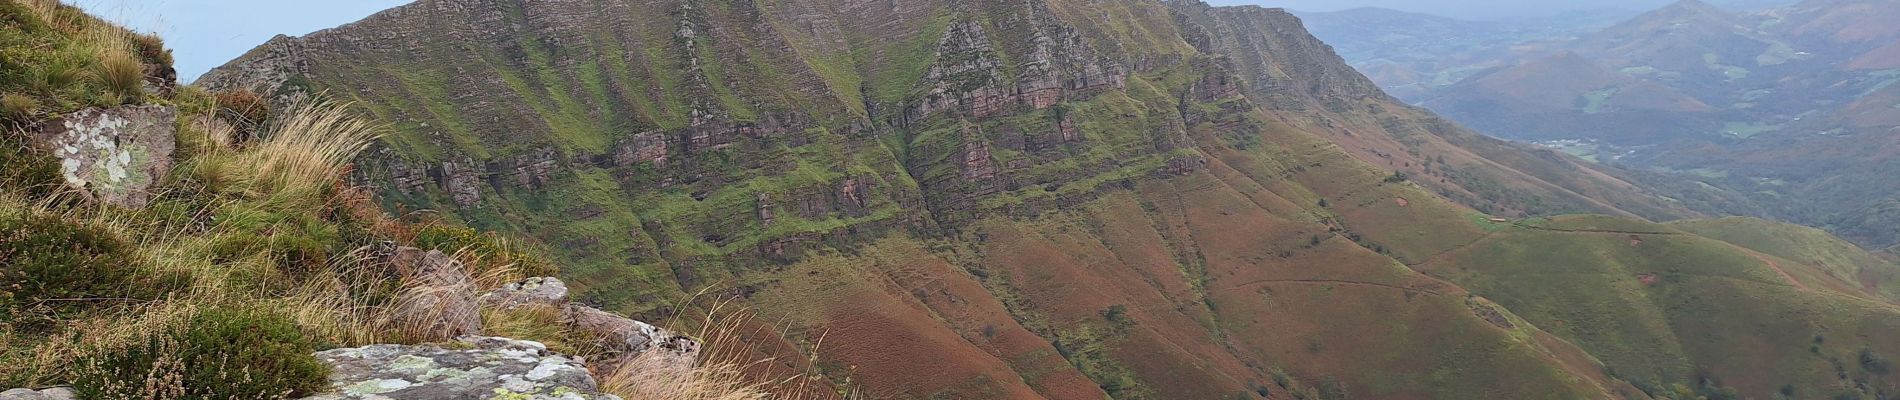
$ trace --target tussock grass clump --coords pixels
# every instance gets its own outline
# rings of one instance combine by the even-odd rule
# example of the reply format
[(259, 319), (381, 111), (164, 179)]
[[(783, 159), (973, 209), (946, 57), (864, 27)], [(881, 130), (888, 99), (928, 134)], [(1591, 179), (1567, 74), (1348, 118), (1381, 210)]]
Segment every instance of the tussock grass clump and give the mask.
[(354, 116), (348, 109), (349, 104), (312, 101), (294, 107), (251, 152), (219, 160), (230, 164), (237, 172), (246, 175), (242, 178), (248, 185), (253, 196), (288, 196), (315, 200), (338, 187), (348, 164), (385, 131), (381, 126)]
[(670, 399), (693, 400), (759, 400), (790, 397), (773, 397), (765, 390), (774, 383), (745, 375), (746, 368), (775, 361), (771, 359), (758, 359), (742, 352), (749, 348), (742, 343), (753, 314), (727, 301), (713, 303), (703, 314), (695, 315), (700, 322), (695, 337), (700, 339), (706, 352), (696, 368), (684, 369), (671, 366), (674, 361), (659, 352), (650, 352), (635, 356), (612, 370), (598, 371), (602, 391), (630, 400), (653, 400)]
[(61, 4), (55, 0), (0, 0), (0, 68), (0, 92), (20, 94), (34, 98), (41, 107), (38, 111), (56, 114), (69, 112), (88, 107), (110, 107), (128, 103), (141, 103), (148, 100), (143, 88), (151, 65), (169, 65), (170, 55), (155, 36), (137, 35), (88, 15), (76, 8)]
[(0, 95), (0, 118), (12, 121), (26, 121), (30, 119), (38, 113), (40, 105), (38, 100), (26, 95), (14, 93), (8, 93), (10, 94)]
[(654, 353), (647, 353), (635, 358), (601, 379), (601, 388), (603, 392), (617, 395), (627, 400), (761, 400), (778, 398), (764, 391), (764, 385), (752, 383), (738, 366), (730, 364), (711, 364), (689, 369), (669, 368), (671, 361)]
[(117, 51), (109, 51), (99, 57), (98, 62), (95, 66), (94, 76), (104, 88), (108, 94), (117, 96), (121, 101), (136, 101), (144, 96), (145, 69), (144, 64), (126, 50), (121, 49)]

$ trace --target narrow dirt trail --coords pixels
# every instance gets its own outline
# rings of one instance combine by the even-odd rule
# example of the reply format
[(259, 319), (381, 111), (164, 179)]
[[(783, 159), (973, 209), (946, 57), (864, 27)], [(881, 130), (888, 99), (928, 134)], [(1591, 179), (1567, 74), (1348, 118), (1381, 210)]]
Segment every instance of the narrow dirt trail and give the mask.
[(1404, 291), (1437, 295), (1443, 295), (1436, 291), (1424, 289), (1385, 284), (1353, 281), (1314, 279), (1271, 279), (1267, 280), (1258, 280), (1242, 283), (1219, 290), (1226, 291), (1244, 289), (1255, 285), (1276, 283), (1338, 285), (1358, 286), (1379, 287)]
[(1570, 233), (1588, 233), (1611, 234), (1620, 234), (1646, 236), (1673, 236), (1684, 235), (1684, 233), (1676, 232), (1651, 232), (1610, 230), (1588, 229), (1564, 229), (1534, 226), (1521, 223), (1513, 223), (1514, 226), (1527, 229), (1553, 232)]
[(1784, 279), (1797, 288), (1804, 291), (1811, 291), (1813, 290), (1790, 274), (1779, 265), (1779, 263), (1764, 255), (1748, 249), (1732, 245), (1738, 250), (1762, 262), (1771, 268)]

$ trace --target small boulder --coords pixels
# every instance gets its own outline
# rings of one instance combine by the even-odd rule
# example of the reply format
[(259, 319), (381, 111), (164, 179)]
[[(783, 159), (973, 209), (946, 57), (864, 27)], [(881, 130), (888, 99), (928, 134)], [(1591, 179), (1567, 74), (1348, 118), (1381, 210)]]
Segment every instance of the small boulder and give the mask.
[(599, 393), (596, 380), (579, 361), (551, 352), (541, 343), (501, 338), (471, 336), (459, 339), (452, 346), (382, 344), (356, 348), (333, 349), (316, 353), (317, 357), (332, 366), (332, 392), (309, 397), (305, 400), (336, 400), (477, 399), (620, 400), (617, 396)]
[(109, 109), (86, 109), (42, 123), (33, 136), (38, 145), (59, 160), (66, 183), (85, 194), (109, 204), (132, 208), (143, 208), (151, 199), (150, 189), (171, 170), (176, 142), (176, 109), (160, 106), (126, 106)]
[(394, 249), (385, 259), (409, 284), (397, 300), (396, 313), (398, 323), (429, 333), (433, 337), (449, 338), (481, 333), (482, 321), (473, 283), (468, 276), (460, 261), (440, 251), (419, 249), (410, 247), (400, 247)]
[(7, 390), (0, 393), (0, 400), (75, 400), (77, 395), (68, 388), (58, 387), (40, 390), (35, 390), (22, 388)]
[(483, 295), (479, 299), (481, 304), (486, 307), (508, 310), (531, 305), (547, 305), (558, 306), (565, 305), (569, 299), (569, 291), (561, 279), (550, 277), (536, 277), (506, 284)]
[(701, 346), (697, 340), (656, 326), (593, 308), (570, 303), (562, 312), (567, 326), (616, 356), (600, 361), (602, 370), (613, 370), (620, 364), (644, 353), (654, 352), (665, 359), (672, 367), (689, 368), (695, 365)]

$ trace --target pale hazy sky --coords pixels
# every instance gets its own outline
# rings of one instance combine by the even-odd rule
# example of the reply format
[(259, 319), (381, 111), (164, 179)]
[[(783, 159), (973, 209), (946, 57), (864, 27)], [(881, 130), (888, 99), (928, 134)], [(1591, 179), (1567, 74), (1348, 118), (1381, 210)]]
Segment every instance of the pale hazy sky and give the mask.
[[(1334, 11), (1362, 7), (1377, 7), (1468, 19), (1487, 19), (1548, 16), (1570, 11), (1611, 8), (1639, 11), (1645, 11), (1663, 7), (1678, 0), (1203, 0), (1216, 5), (1231, 5), (1248, 4), (1285, 8), (1302, 11)], [(1749, 9), (1780, 5), (1793, 4), (1798, 0), (1702, 0), (1709, 3), (1731, 9)]]
[(378, 11), (411, 2), (411, 0), (64, 0), (69, 4), (77, 5), (96, 15), (128, 26), (138, 31), (159, 33), (174, 51), (177, 69), (182, 80), (194, 80), (205, 71), (237, 57), (278, 34), (299, 35), (359, 20)]

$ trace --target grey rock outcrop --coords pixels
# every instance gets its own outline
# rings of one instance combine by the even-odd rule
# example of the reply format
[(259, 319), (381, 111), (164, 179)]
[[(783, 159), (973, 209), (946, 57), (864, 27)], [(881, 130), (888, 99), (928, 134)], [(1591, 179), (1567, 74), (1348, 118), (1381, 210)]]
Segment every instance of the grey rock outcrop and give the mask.
[(537, 277), (507, 284), (482, 295), (479, 300), (484, 307), (503, 309), (542, 305), (560, 307), (563, 325), (581, 338), (606, 351), (606, 357), (590, 361), (599, 369), (610, 371), (634, 357), (649, 353), (663, 361), (662, 366), (688, 368), (695, 365), (701, 346), (697, 340), (650, 324), (583, 305), (570, 303), (567, 288), (560, 279), (549, 277)]
[(525, 306), (540, 305), (562, 306), (568, 302), (569, 290), (561, 279), (550, 277), (536, 277), (506, 284), (481, 296), (479, 300), (483, 306), (500, 309), (512, 309)]
[(472, 159), (465, 157), (460, 161), (448, 161), (442, 163), (441, 168), (443, 190), (448, 193), (456, 204), (463, 207), (474, 207), (480, 204), (482, 197), (480, 185), (482, 180), (479, 164)]
[(593, 308), (570, 303), (563, 311), (564, 322), (581, 336), (619, 356), (601, 360), (598, 366), (605, 370), (613, 370), (633, 357), (652, 352), (667, 362), (663, 364), (671, 367), (688, 368), (694, 365), (701, 348), (697, 340), (656, 326)]
[(403, 247), (394, 249), (386, 258), (399, 275), (413, 283), (401, 295), (397, 303), (397, 315), (400, 323), (446, 337), (480, 334), (482, 325), (479, 306), (473, 286), (461, 262), (440, 251)]
[(59, 159), (66, 184), (108, 204), (134, 208), (143, 208), (151, 198), (150, 189), (172, 169), (172, 154), (175, 148), (176, 112), (173, 108), (158, 106), (129, 106), (110, 109), (86, 109), (40, 124), (35, 138), (39, 145)]
[(543, 345), (536, 342), (487, 337), (465, 337), (458, 340), (457, 346), (416, 345), (377, 345), (329, 350), (317, 353), (317, 357), (333, 367), (331, 376), (332, 392), (306, 398), (310, 400), (384, 399), (512, 399), (619, 400), (617, 396), (600, 393), (595, 379), (579, 361), (551, 352)]
[(39, 390), (35, 390), (22, 388), (7, 390), (0, 393), (0, 400), (72, 400), (76, 399), (76, 395), (68, 388), (58, 387)]

